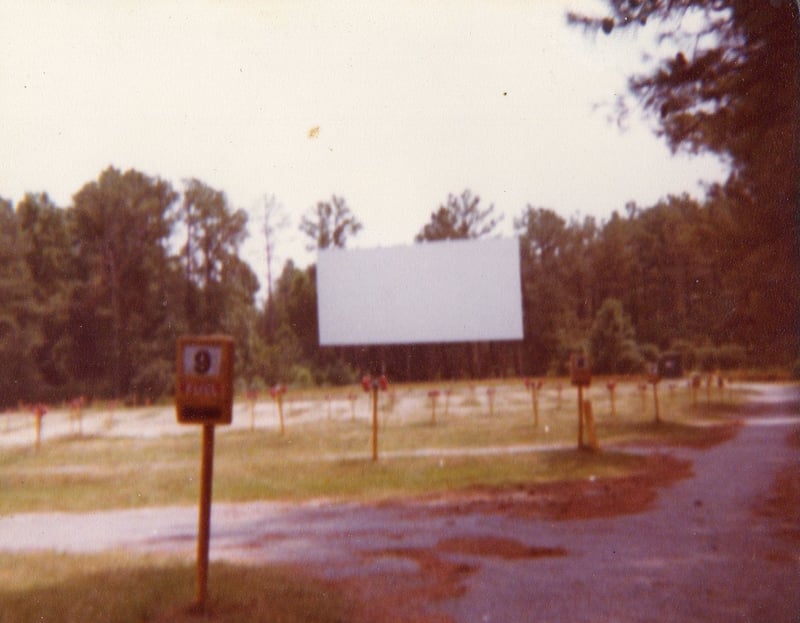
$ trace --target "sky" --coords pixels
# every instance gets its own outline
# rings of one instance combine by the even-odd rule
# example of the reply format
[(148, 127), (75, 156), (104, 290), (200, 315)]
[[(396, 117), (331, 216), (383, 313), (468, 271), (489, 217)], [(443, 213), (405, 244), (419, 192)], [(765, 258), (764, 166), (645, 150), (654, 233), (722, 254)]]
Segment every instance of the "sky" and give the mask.
[(566, 219), (594, 216), (600, 223), (631, 200), (646, 208), (669, 194), (703, 195), (702, 182), (722, 181), (728, 173), (724, 164), (712, 157), (673, 156), (636, 109), (622, 129), (612, 118), (614, 99), (626, 93), (627, 77), (645, 67), (643, 55), (656, 53), (650, 33), (590, 36), (565, 23), (569, 8), (603, 16), (603, 4), (595, 0), (308, 1), (300, 0), (117, 0), (87, 1), (0, 0), (0, 196), (17, 203), (27, 192), (47, 192), (59, 206), (69, 206), (75, 193), (109, 166), (136, 170), (171, 181), (178, 191), (192, 177), (226, 193), (232, 207), (249, 211), (251, 233), (242, 251), (264, 283), (263, 197), (273, 194), (289, 221), (275, 241), (278, 266), (291, 257), (301, 267), (314, 260), (298, 227), (301, 216), (319, 201), (342, 195), (364, 228), (347, 246), (366, 248), (409, 244), (448, 196), (469, 189), (504, 217), (498, 232), (513, 235), (513, 222), (528, 204), (552, 209)]

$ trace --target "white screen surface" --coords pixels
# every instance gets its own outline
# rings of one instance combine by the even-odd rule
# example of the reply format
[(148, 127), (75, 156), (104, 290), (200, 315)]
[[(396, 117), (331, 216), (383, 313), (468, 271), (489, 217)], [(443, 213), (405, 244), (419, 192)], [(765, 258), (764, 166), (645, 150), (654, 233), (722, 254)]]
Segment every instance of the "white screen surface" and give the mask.
[(523, 339), (519, 246), (518, 239), (495, 239), (430, 242), (404, 247), (348, 250), (336, 249), (321, 250), (318, 255), (317, 284), (320, 345), (407, 344), (437, 342), (516, 340)]

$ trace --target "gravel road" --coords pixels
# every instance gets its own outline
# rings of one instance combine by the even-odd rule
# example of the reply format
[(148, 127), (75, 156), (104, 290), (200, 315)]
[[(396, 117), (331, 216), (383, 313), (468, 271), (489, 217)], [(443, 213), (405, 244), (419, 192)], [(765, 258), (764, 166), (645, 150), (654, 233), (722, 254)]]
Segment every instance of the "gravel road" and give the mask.
[[(336, 589), (348, 591), (360, 602), (363, 620), (487, 622), (491, 621), (650, 622), (752, 621), (800, 623), (800, 539), (787, 538), (781, 520), (755, 511), (768, 500), (777, 475), (785, 469), (800, 469), (800, 450), (788, 442), (790, 434), (800, 428), (800, 391), (796, 386), (757, 386), (742, 428), (734, 439), (705, 450), (669, 449), (670, 455), (691, 461), (693, 475), (660, 490), (656, 501), (647, 511), (605, 518), (554, 520), (514, 512), (514, 501), (473, 509), (455, 499), (422, 500), (376, 505), (318, 502), (301, 504), (258, 503), (213, 505), (211, 559), (253, 563), (289, 563), (298, 571), (328, 579)], [(90, 513), (36, 513), (0, 517), (0, 550), (48, 549), (77, 552), (124, 548), (135, 552), (168, 551), (194, 556), (198, 510), (190, 506)]]

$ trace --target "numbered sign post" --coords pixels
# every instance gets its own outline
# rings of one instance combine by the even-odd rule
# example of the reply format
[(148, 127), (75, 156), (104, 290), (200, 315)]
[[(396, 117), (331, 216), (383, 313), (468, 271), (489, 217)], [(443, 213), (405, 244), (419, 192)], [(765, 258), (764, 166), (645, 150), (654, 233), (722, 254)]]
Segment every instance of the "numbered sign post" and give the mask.
[(570, 359), (570, 379), (572, 385), (577, 386), (578, 392), (578, 448), (584, 448), (583, 436), (584, 438), (584, 409), (583, 388), (588, 387), (591, 383), (591, 370), (588, 358), (582, 354), (573, 354)]
[(656, 423), (660, 423), (659, 403), (658, 396), (658, 385), (661, 380), (661, 377), (658, 364), (649, 364), (648, 366), (647, 381), (652, 385), (653, 389), (655, 420)]
[(371, 392), (372, 396), (372, 462), (378, 462), (378, 391), (386, 391), (388, 388), (388, 380), (386, 376), (374, 377), (370, 375), (365, 375), (362, 379), (362, 388), (366, 394)]
[(178, 423), (203, 425), (201, 476), (198, 529), (196, 607), (200, 612), (204, 612), (208, 594), (208, 573), (214, 442), (214, 432), (216, 424), (230, 424), (232, 420), (233, 392), (233, 339), (228, 336), (213, 335), (209, 336), (184, 336), (179, 339), (177, 352), (176, 409)]

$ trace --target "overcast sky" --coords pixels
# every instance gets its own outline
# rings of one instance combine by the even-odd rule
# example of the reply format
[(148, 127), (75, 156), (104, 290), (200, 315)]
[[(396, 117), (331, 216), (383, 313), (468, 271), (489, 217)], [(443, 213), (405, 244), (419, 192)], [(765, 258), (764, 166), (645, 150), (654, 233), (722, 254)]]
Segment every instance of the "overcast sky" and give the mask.
[(16, 202), (28, 191), (46, 191), (58, 205), (69, 206), (73, 194), (110, 165), (168, 179), (181, 191), (183, 179), (195, 177), (227, 194), (232, 205), (250, 211), (254, 228), (246, 252), (263, 280), (263, 239), (258, 231), (263, 195), (274, 194), (291, 219), (277, 250), (281, 261), (292, 256), (300, 266), (312, 261), (297, 226), (301, 215), (319, 200), (342, 194), (365, 228), (351, 246), (369, 247), (408, 244), (447, 195), (468, 188), (505, 215), (502, 231), (510, 235), (513, 221), (528, 204), (551, 208), (565, 217), (594, 215), (601, 221), (633, 199), (644, 207), (673, 192), (703, 196), (698, 180), (722, 180), (726, 169), (712, 158), (672, 157), (664, 143), (634, 114), (625, 133), (608, 120), (614, 100), (648, 49), (646, 36), (591, 37), (566, 25), (566, 10), (577, 7), (601, 16), (603, 4), (589, 0), (369, 1), (363, 2), (114, 0), (67, 2), (0, 0), (0, 196)]

